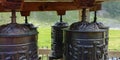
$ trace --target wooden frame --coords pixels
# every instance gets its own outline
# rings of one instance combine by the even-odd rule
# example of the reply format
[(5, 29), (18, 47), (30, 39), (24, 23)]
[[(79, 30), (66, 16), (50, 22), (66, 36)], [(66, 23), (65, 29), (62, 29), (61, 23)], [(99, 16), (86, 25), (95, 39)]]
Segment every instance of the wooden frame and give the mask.
[[(95, 6), (96, 6), (100, 5), (103, 0), (88, 0), (90, 1), (86, 0), (82, 2), (81, 1), (83, 0), (75, 0), (72, 2), (25, 2), (21, 3), (24, 4), (22, 6), (24, 7), (18, 9), (20, 10), (17, 11), (57, 11), (61, 10), (59, 11), (64, 10), (62, 11), (71, 10), (77, 10), (83, 8), (91, 8)], [(11, 10), (6, 10), (4, 6), (3, 5), (2, 0), (1, 0), (0, 5), (0, 12), (8, 12)], [(97, 10), (101, 8), (99, 7), (98, 7)], [(9, 7), (8, 5), (7, 7)], [(90, 9), (92, 10), (94, 9)]]

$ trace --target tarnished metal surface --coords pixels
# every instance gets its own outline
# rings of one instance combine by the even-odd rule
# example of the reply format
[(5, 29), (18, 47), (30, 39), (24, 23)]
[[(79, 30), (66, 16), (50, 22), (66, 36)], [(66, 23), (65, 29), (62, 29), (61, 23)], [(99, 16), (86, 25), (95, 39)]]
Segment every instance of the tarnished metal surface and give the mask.
[(89, 24), (86, 20), (86, 9), (83, 9), (82, 12), (82, 21), (74, 23), (70, 26), (70, 30), (83, 30), (83, 32), (88, 25)]
[(51, 33), (52, 37), (51, 36), (52, 40), (52, 44), (51, 47), (52, 45), (52, 50), (50, 58), (55, 59), (63, 58), (63, 29), (68, 27), (68, 24), (62, 21), (62, 15), (60, 18), (60, 22), (58, 22), (53, 26), (52, 27), (52, 35)]
[[(103, 57), (105, 57), (105, 52), (106, 48), (105, 50), (106, 45), (104, 44), (106, 44), (105, 39), (106, 38), (105, 35), (105, 31), (104, 29), (100, 29), (97, 24), (93, 22), (94, 23), (88, 23), (83, 25), (83, 24), (80, 23), (82, 22), (76, 22), (78, 23), (73, 23), (72, 26), (71, 25), (69, 30), (68, 28), (66, 31), (65, 29), (64, 41), (65, 45), (64, 46), (65, 51), (64, 52), (64, 59), (67, 60), (107, 60)], [(85, 12), (83, 12), (83, 14), (82, 18), (85, 17)], [(82, 28), (79, 27), (83, 26), (82, 27)], [(71, 28), (73, 28), (75, 29), (71, 29)], [(85, 10), (84, 8), (83, 11)], [(82, 20), (84, 20), (83, 18)]]
[(0, 26), (0, 60), (38, 60), (37, 49), (37, 33), (39, 32), (35, 31), (34, 32), (30, 30), (31, 29), (26, 26), (21, 24), (10, 24), (6, 25)]
[(100, 29), (105, 30), (105, 54), (104, 59), (107, 60), (109, 59), (108, 54), (108, 48), (109, 36), (109, 27), (104, 26), (102, 23), (97, 23), (96, 21), (96, 23)]
[(92, 32), (88, 31), (90, 32), (78, 31), (66, 30), (65, 33), (65, 46), (64, 50), (65, 48), (64, 59), (67, 60), (104, 60), (104, 56), (103, 58), (104, 54), (104, 32), (103, 31), (99, 32), (101, 31), (97, 32), (98, 31), (94, 32)]
[(94, 12), (95, 17), (94, 15), (94, 21), (90, 24), (96, 24), (94, 25), (98, 26), (99, 29), (105, 30), (105, 46), (104, 51), (105, 49), (104, 53), (105, 51), (104, 55), (104, 59), (107, 60), (109, 59), (108, 54), (108, 47), (109, 35), (109, 27), (105, 26), (103, 23), (99, 22), (97, 22), (97, 11)]

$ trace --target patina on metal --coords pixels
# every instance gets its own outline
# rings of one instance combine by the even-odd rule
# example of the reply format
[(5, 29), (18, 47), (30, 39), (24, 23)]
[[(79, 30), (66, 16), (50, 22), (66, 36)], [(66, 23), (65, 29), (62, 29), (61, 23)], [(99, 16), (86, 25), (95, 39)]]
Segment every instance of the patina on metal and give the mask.
[(25, 18), (25, 24), (28, 24), (28, 19), (26, 15)]
[[(67, 60), (104, 60), (104, 56), (105, 40), (105, 35), (104, 33), (105, 31), (101, 29), (99, 29), (97, 25), (89, 23), (86, 25), (85, 26), (82, 30), (82, 27), (80, 30), (79, 27), (81, 27), (81, 23), (74, 23), (71, 25), (75, 25), (77, 26), (72, 26), (68, 29), (64, 31), (64, 44), (65, 42), (64, 49), (65, 49), (64, 52), (64, 59)], [(74, 28), (75, 29), (72, 29), (70, 28)], [(84, 8), (83, 10), (85, 10)]]
[(109, 35), (109, 27), (105, 26), (104, 25), (103, 23), (99, 22), (97, 22), (97, 11), (95, 11), (94, 14), (94, 21), (91, 23), (96, 25), (100, 28), (99, 29), (105, 30), (105, 49), (104, 47), (105, 52), (104, 50), (105, 54), (104, 59), (107, 60), (109, 59), (108, 54), (108, 47)]
[(28, 18), (29, 17), (25, 16), (25, 24), (23, 24), (31, 29), (31, 31), (37, 31), (37, 27), (36, 27), (32, 24), (28, 22)]
[(77, 22), (75, 23), (70, 26), (70, 30), (77, 30), (75, 29), (80, 30), (85, 30), (85, 29), (89, 24), (90, 23), (86, 21), (86, 8), (83, 8), (82, 13), (82, 20), (79, 22)]
[(104, 46), (104, 31), (77, 31), (69, 30), (65, 30), (65, 39), (64, 37), (65, 41), (65, 45), (64, 50), (65, 48), (64, 55), (64, 59), (67, 60), (104, 60), (104, 48), (103, 50)]
[(105, 50), (104, 48), (105, 52), (105, 57), (104, 55), (105, 60), (108, 60), (109, 59), (108, 52), (108, 48), (109, 36), (109, 27), (105, 26), (101, 23), (98, 23), (99, 28), (105, 30)]
[(0, 26), (0, 60), (38, 60), (38, 56), (37, 49), (38, 49), (37, 44), (37, 34), (38, 34), (37, 30), (31, 30), (30, 27), (26, 26), (23, 24), (17, 24), (16, 22), (15, 11), (13, 11), (12, 16), (12, 23)]
[(52, 59), (56, 59), (63, 58), (63, 30), (61, 30), (68, 27), (68, 24), (62, 21), (63, 19), (62, 18), (62, 14), (60, 17), (60, 22), (55, 23), (55, 24), (56, 25), (52, 26), (52, 30), (51, 34), (52, 42), (51, 47), (52, 45), (52, 50), (50, 58)]

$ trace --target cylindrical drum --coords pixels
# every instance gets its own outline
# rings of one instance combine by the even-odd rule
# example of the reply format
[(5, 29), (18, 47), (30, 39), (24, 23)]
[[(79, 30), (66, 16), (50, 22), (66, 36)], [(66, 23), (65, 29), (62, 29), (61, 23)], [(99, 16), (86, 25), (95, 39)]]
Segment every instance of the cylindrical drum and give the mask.
[(103, 23), (97, 23), (98, 27), (101, 29), (105, 30), (105, 57), (104, 55), (105, 60), (108, 60), (109, 59), (108, 54), (108, 48), (109, 36), (109, 27), (104, 26)]
[(64, 22), (57, 22), (53, 27), (52, 25), (52, 30), (51, 34), (52, 42), (51, 46), (52, 48), (52, 52), (50, 57), (54, 59), (58, 59), (63, 57), (63, 30), (61, 30), (68, 27), (68, 24)]
[(104, 42), (105, 44), (104, 39), (105, 41), (104, 31), (100, 30), (102, 31), (84, 31), (70, 30), (65, 30), (65, 34), (64, 37), (65, 35), (64, 39), (65, 45), (64, 50), (65, 48), (64, 55), (64, 59), (67, 60), (104, 60)]
[(23, 24), (12, 23), (10, 24), (0, 26), (0, 60), (38, 60), (38, 56), (37, 49), (38, 49), (37, 44), (37, 35), (38, 33), (36, 29), (33, 29), (33, 30)]

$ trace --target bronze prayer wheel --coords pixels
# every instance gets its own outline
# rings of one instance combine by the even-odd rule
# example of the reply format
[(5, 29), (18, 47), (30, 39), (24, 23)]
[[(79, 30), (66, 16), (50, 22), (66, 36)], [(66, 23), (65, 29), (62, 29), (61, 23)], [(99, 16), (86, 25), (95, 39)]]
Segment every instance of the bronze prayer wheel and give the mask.
[(38, 47), (37, 46), (37, 34), (38, 34), (37, 30), (34, 29), (30, 29), (32, 28), (26, 26), (23, 24), (12, 23), (10, 24), (0, 26), (0, 60), (25, 60), (23, 59), (28, 60), (38, 60), (38, 56), (37, 51)]

